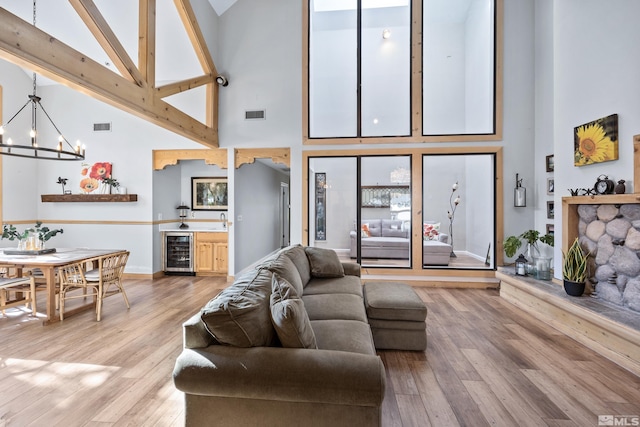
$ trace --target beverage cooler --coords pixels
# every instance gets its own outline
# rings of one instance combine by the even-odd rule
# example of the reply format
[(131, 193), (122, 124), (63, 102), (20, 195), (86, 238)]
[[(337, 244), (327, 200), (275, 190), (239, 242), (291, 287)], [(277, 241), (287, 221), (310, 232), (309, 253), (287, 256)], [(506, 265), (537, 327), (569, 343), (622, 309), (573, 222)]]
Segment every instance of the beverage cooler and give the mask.
[(193, 233), (187, 232), (182, 232), (166, 231), (162, 233), (162, 258), (163, 270), (165, 274), (182, 275), (195, 275), (194, 260), (194, 256)]

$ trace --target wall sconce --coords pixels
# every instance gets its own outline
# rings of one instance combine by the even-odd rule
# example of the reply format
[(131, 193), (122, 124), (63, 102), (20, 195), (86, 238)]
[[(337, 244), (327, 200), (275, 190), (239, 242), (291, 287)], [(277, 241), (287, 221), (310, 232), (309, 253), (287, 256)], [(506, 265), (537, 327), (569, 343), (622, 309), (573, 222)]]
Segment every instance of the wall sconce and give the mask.
[(179, 216), (181, 221), (181, 225), (179, 227), (180, 229), (184, 229), (188, 228), (188, 225), (184, 223), (184, 221), (187, 216), (187, 212), (189, 209), (189, 207), (183, 204), (182, 204), (176, 208), (179, 212)]
[(391, 34), (391, 30), (387, 29), (384, 29), (382, 33), (382, 38), (385, 39), (385, 40), (390, 38)]
[(218, 75), (216, 78), (216, 83), (221, 86), (224, 87), (228, 86), (229, 83), (227, 78), (222, 75)]
[(516, 174), (516, 186), (514, 189), (514, 207), (526, 207), (526, 188), (522, 187), (522, 179), (519, 179), (519, 174)]

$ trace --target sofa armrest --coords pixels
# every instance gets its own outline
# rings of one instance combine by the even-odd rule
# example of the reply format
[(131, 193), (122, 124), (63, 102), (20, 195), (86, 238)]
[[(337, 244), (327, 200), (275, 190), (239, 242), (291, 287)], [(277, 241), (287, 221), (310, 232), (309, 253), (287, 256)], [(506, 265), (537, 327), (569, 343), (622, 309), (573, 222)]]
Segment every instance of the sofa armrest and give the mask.
[(382, 403), (385, 392), (385, 369), (379, 356), (327, 350), (272, 347), (259, 347), (243, 348), (215, 345), (204, 349), (184, 349), (176, 361), (173, 377), (176, 388), (188, 394), (224, 397), (272, 400), (294, 402), (315, 402), (344, 405), (378, 406)]
[(197, 348), (205, 348), (217, 342), (206, 329), (201, 319), (200, 311), (185, 322), (183, 324), (183, 346), (190, 349)]
[(448, 243), (448, 241), (449, 235), (445, 233), (440, 233), (438, 236), (438, 241), (442, 242), (443, 243)]
[(348, 275), (360, 277), (361, 275), (361, 268), (360, 264), (352, 262), (343, 262), (342, 264), (344, 271), (345, 275)]

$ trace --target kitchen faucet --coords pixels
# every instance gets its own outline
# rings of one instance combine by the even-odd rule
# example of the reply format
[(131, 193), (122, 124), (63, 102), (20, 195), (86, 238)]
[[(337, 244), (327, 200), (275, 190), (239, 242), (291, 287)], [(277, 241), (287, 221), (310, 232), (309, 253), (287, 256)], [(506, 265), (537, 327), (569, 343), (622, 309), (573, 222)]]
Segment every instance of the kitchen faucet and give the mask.
[(223, 229), (225, 229), (226, 231), (227, 226), (227, 222), (226, 215), (224, 212), (220, 214), (220, 218), (223, 222)]

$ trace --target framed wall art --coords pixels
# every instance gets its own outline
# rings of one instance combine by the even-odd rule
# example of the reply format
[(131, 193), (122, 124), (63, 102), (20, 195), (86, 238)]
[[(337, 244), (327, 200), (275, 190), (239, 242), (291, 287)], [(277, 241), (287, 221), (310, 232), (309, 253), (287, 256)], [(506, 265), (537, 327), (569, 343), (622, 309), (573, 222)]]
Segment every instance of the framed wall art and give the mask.
[(315, 230), (315, 241), (326, 241), (326, 173), (315, 173), (315, 221), (316, 225)]
[(554, 219), (554, 202), (552, 201), (547, 201), (547, 218), (550, 219)]
[(554, 178), (547, 178), (547, 194), (549, 195), (553, 195), (554, 193)]
[(616, 160), (618, 159), (618, 114), (613, 114), (579, 126), (574, 128), (574, 166), (582, 166), (597, 163)]
[(228, 210), (228, 182), (226, 177), (192, 177), (192, 203), (191, 210)]
[(547, 155), (546, 158), (546, 172), (554, 172), (554, 155)]

